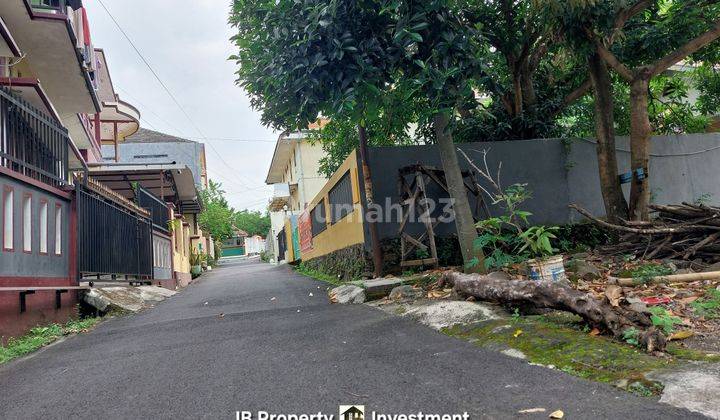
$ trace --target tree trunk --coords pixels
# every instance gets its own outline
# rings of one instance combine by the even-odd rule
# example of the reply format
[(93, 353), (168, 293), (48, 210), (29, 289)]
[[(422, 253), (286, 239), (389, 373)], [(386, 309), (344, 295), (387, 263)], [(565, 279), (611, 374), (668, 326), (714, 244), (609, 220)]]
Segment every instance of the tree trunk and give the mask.
[(594, 54), (588, 58), (590, 75), (595, 93), (595, 128), (597, 140), (597, 154), (601, 191), (608, 220), (615, 223), (621, 218), (627, 219), (628, 211), (628, 206), (619, 182), (615, 140), (613, 90), (609, 72), (604, 61), (598, 55)]
[(458, 239), (466, 269), (476, 272), (483, 272), (485, 268), (482, 250), (475, 250), (474, 243), (478, 237), (466, 190), (452, 136), (448, 129), (450, 118), (450, 112), (441, 112), (432, 117), (437, 144), (449, 191), (450, 197), (453, 201), (453, 208)]
[(666, 344), (666, 337), (654, 327), (648, 314), (633, 311), (619, 302), (616, 307), (606, 299), (600, 301), (591, 295), (553, 282), (544, 282), (521, 280), (509, 280), (491, 275), (465, 274), (454, 272), (445, 272), (440, 280), (440, 286), (452, 285), (455, 292), (462, 296), (472, 296), (480, 300), (495, 302), (513, 307), (522, 307), (534, 309), (552, 309), (570, 312), (580, 316), (591, 325), (610, 331), (615, 337), (621, 340), (635, 339), (647, 352), (664, 351)]
[(530, 65), (530, 60), (527, 56), (520, 65), (520, 69), (519, 73), (520, 79), (521, 89), (523, 97), (524, 111), (532, 115), (534, 114), (537, 97), (534, 87), (533, 80), (533, 72)]
[[(629, 219), (634, 220), (648, 220), (648, 206), (650, 202), (649, 175), (650, 140), (652, 132), (649, 118), (648, 101), (649, 78), (644, 76), (641, 70), (631, 83), (630, 101), (631, 107), (631, 130), (630, 137), (631, 159), (631, 169), (633, 173), (633, 180), (631, 188), (629, 207)], [(645, 173), (643, 179), (639, 179), (637, 170), (641, 170)]]
[[(366, 212), (368, 212), (370, 207), (374, 205), (374, 195), (370, 168), (367, 154), (367, 136), (365, 127), (362, 124), (358, 125), (359, 143), (359, 151), (363, 176), (363, 181), (366, 205), (367, 205)], [(373, 265), (373, 275), (377, 278), (383, 276), (383, 259), (377, 226), (376, 218), (367, 217), (365, 222), (368, 223), (372, 251)]]

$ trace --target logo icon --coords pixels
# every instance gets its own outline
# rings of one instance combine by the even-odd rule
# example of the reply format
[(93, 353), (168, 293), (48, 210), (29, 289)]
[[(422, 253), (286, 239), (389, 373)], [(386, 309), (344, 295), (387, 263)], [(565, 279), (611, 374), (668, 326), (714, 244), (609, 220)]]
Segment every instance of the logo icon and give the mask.
[(339, 420), (364, 420), (364, 416), (365, 408), (363, 405), (339, 405)]

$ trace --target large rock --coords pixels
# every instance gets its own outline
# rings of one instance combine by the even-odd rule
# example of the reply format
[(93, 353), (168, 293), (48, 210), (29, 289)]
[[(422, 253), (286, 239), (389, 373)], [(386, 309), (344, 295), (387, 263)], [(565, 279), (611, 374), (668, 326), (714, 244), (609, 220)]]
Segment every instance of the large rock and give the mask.
[(329, 298), (332, 303), (345, 304), (360, 304), (365, 302), (366, 298), (364, 289), (354, 285), (344, 285), (331, 289), (329, 292)]
[(403, 301), (419, 299), (425, 295), (424, 290), (408, 285), (404, 285), (393, 288), (389, 295), (389, 298), (394, 301)]

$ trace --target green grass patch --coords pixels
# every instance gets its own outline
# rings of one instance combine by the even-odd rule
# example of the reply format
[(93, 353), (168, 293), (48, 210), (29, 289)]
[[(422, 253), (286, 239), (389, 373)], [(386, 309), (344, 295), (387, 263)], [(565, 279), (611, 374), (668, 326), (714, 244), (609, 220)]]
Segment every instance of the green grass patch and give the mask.
[(312, 269), (302, 263), (295, 267), (295, 269), (298, 273), (335, 286), (339, 286), (346, 283), (334, 276), (325, 273), (318, 270)]
[(702, 351), (685, 347), (677, 342), (672, 342), (668, 344), (665, 352), (681, 360), (711, 362), (711, 363), (720, 362), (720, 354), (714, 353), (709, 353)]
[(100, 320), (100, 318), (87, 318), (80, 320), (73, 320), (64, 325), (54, 324), (46, 326), (33, 328), (25, 335), (21, 337), (9, 339), (6, 346), (0, 346), (0, 365), (11, 360), (28, 354), (55, 341), (63, 336), (84, 332), (94, 327)]
[(713, 288), (709, 288), (704, 297), (696, 301), (691, 303), (691, 306), (696, 315), (709, 319), (720, 318), (720, 290)]
[(653, 277), (671, 275), (674, 271), (665, 265), (653, 263), (647, 263), (638, 266), (633, 269), (621, 273), (621, 277), (637, 279), (635, 280), (640, 284), (647, 284)]
[(627, 383), (626, 389), (641, 395), (654, 395), (663, 390), (656, 383), (646, 380), (644, 375), (651, 371), (670, 367), (678, 363), (676, 359), (654, 357), (630, 346), (602, 336), (592, 336), (586, 333), (587, 328), (579, 317), (557, 313), (545, 316), (516, 317), (511, 320), (495, 320), (471, 326), (457, 326), (444, 330), (447, 334), (468, 340), (478, 345), (499, 350), (510, 348), (523, 352), (530, 362), (554, 367), (567, 373), (592, 380), (609, 383)]

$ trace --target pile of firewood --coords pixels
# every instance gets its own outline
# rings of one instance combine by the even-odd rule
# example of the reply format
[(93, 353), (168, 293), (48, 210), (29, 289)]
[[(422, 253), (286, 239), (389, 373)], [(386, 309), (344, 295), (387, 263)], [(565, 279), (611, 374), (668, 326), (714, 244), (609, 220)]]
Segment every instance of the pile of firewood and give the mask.
[(698, 204), (683, 203), (679, 205), (650, 205), (653, 214), (652, 221), (624, 221), (620, 224), (614, 224), (594, 217), (586, 210), (576, 205), (569, 206), (597, 224), (620, 233), (620, 241), (616, 244), (598, 248), (597, 251), (605, 255), (633, 255), (642, 259), (665, 259), (700, 260), (704, 263), (709, 264), (720, 262), (720, 208)]

